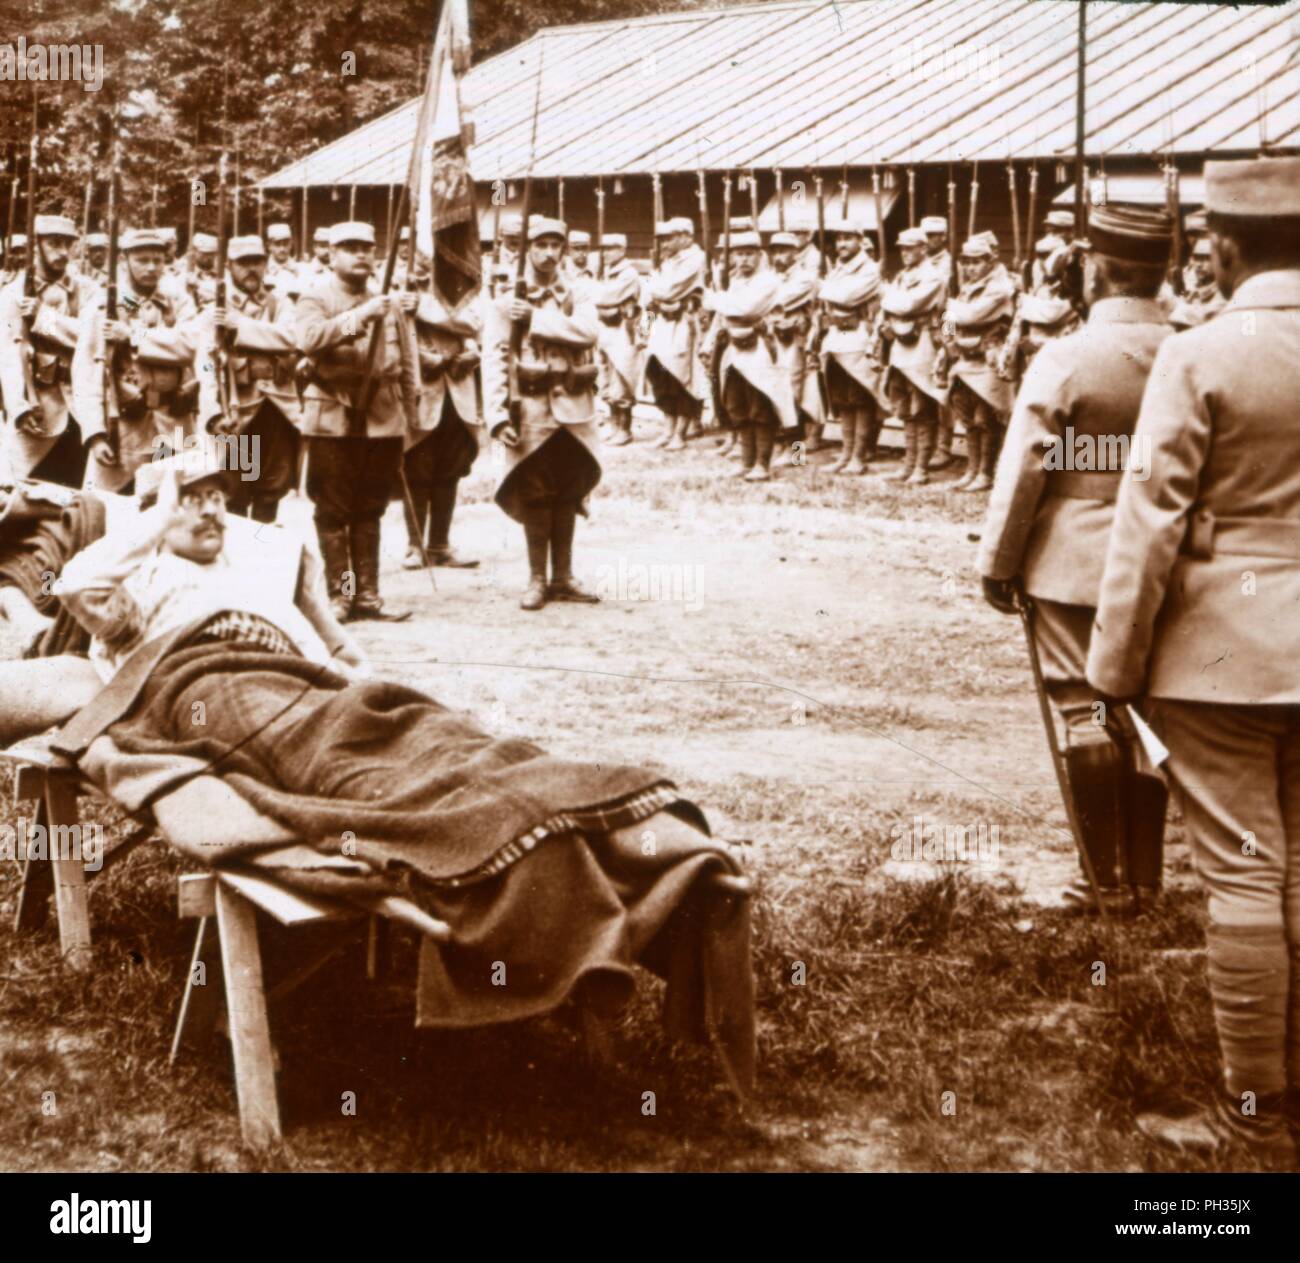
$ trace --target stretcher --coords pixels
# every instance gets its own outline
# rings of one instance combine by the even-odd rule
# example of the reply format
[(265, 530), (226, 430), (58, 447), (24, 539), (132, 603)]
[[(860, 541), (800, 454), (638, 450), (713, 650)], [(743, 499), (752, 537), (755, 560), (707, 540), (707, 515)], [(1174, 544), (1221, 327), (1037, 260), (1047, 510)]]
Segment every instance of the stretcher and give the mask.
[[(453, 929), (407, 899), (393, 895), (369, 895), (359, 901), (302, 893), (247, 864), (184, 874), (177, 880), (180, 917), (197, 919), (198, 925), (171, 1045), (170, 1060), (173, 1064), (185, 1048), (223, 1024), (230, 1041), (241, 1131), (247, 1144), (261, 1148), (282, 1138), (283, 1130), (276, 1080), (277, 1059), (270, 1031), (269, 1008), (346, 951), (364, 942), (368, 977), (375, 978), (379, 969), (380, 945), (390, 926), (399, 925), (439, 944), (453, 942)], [(88, 874), (84, 858), (52, 844), (40, 855), (19, 854), (21, 881), (14, 930), (32, 931), (46, 924), (52, 904), (63, 958), (70, 969), (89, 970), (93, 962), (87, 879), (116, 864), (140, 844), (175, 827), (177, 811), (167, 819), (137, 820), (135, 829), (96, 857), (100, 867)], [(105, 796), (71, 764), (33, 739), (0, 750), (0, 762), (14, 768), (16, 801), (37, 803), (34, 818), (53, 840), (79, 837), (78, 799), (84, 795), (103, 801)], [(339, 928), (328, 944), (269, 987), (263, 973), (258, 913), (287, 930), (328, 923)], [(748, 900), (752, 891), (748, 877), (713, 872), (705, 878), (712, 900)], [(595, 1062), (608, 1060), (607, 1036), (597, 1015), (585, 1009), (579, 1014), (588, 1053)], [(258, 839), (292, 847), (293, 839), (276, 823), (251, 815), (248, 822)], [(218, 787), (215, 778), (197, 778)]]

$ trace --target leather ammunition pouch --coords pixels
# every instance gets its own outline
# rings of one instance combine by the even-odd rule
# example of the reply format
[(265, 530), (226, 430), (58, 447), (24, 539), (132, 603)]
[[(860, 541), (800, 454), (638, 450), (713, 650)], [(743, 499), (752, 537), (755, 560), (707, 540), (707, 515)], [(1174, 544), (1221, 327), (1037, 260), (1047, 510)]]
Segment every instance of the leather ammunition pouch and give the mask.
[(552, 383), (552, 371), (546, 364), (526, 363), (519, 363), (515, 373), (521, 395), (534, 397), (548, 394)]
[(242, 386), (247, 386), (260, 381), (271, 381), (278, 385), (287, 385), (293, 372), (287, 362), (287, 356), (254, 355), (245, 357), (232, 357), (231, 362), (232, 372), (237, 383)]
[(559, 383), (567, 395), (578, 395), (587, 393), (595, 389), (598, 379), (598, 367), (592, 363), (573, 367), (563, 377)]
[(859, 314), (836, 311), (828, 311), (824, 317), (824, 322), (827, 327), (843, 331), (857, 331), (861, 326), (861, 320)]
[(38, 350), (32, 352), (32, 378), (38, 386), (49, 388), (59, 384), (71, 385), (71, 355), (65, 357), (55, 353)]
[(521, 363), (517, 370), (517, 379), (521, 395), (537, 397), (547, 395), (551, 390), (557, 388), (569, 395), (580, 395), (594, 390), (598, 379), (598, 369), (594, 364), (580, 365), (565, 369), (553, 369), (545, 365)]
[(478, 367), (480, 362), (480, 356), (471, 352), (461, 352), (450, 360), (446, 369), (453, 381), (460, 382), (471, 376)]
[(1117, 498), (1123, 470), (1098, 470), (1086, 471), (1064, 470), (1050, 473), (1047, 486), (1050, 495), (1073, 499), (1080, 499), (1114, 503)]
[(890, 336), (906, 346), (914, 345), (918, 341), (920, 334), (920, 328), (916, 320), (906, 320), (890, 315), (885, 323)]

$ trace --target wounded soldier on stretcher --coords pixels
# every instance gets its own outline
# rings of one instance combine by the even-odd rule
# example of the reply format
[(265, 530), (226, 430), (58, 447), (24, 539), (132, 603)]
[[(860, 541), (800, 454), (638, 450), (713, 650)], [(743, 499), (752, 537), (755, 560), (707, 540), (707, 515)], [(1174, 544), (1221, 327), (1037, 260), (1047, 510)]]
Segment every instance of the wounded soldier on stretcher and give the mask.
[[(74, 619), (90, 637), (89, 654), (0, 663), (0, 735), (6, 742), (62, 722), (49, 744), (125, 810), (152, 814), (167, 842), (189, 857), (222, 866), (256, 863), (260, 873), (321, 894), (402, 893), (452, 927), (451, 945), (421, 944), (417, 1025), (470, 1026), (538, 1015), (570, 999), (612, 1011), (630, 996), (634, 961), (670, 980), (665, 1013), (676, 1034), (715, 1036), (733, 1084), (745, 1087), (752, 1076), (753, 1025), (747, 901), (717, 892), (739, 869), (727, 849), (709, 838), (703, 814), (660, 775), (638, 767), (559, 760), (528, 741), (491, 738), (472, 721), (409, 687), (372, 678), (365, 656), (331, 612), (318, 556), (287, 531), (226, 516), (226, 473), (212, 455), (187, 454), (142, 469), (140, 503), (100, 496), (98, 525), (88, 525), (90, 493), (73, 493), (62, 520), (81, 550), (59, 559), (57, 544), (16, 566), (0, 513), (0, 584), (7, 614), (40, 629), (23, 589), (40, 565), (52, 604), (40, 613)], [(52, 649), (77, 649), (66, 627)]]

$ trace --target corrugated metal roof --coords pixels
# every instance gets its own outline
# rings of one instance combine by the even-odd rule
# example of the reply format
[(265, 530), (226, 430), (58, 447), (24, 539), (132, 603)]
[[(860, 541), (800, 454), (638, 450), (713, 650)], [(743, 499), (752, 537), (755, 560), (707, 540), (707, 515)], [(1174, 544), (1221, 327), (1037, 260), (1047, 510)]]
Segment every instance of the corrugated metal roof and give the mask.
[[(1077, 5), (1071, 0), (799, 0), (552, 28), (471, 69), (463, 84), (463, 100), (477, 127), (471, 162), (476, 181), (521, 177), (529, 165), (530, 123), (539, 63), (543, 67), (535, 174), (546, 179), (636, 172), (827, 167), (1069, 156), (1074, 147)], [(1087, 153), (1094, 157), (1162, 153), (1245, 152), (1300, 145), (1300, 55), (1300, 6), (1113, 2), (1088, 3)], [(404, 179), (417, 111), (412, 101), (266, 179), (265, 187), (399, 183)]]

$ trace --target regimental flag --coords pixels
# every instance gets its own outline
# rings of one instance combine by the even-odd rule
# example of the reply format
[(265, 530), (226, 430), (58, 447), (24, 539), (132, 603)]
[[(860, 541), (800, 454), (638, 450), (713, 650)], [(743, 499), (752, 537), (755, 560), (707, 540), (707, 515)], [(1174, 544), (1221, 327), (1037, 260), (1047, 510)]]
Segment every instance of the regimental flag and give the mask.
[(432, 260), (433, 291), (451, 312), (478, 293), (483, 276), (473, 182), (469, 171), (468, 147), (472, 139), (472, 126), (462, 119), (459, 94), (460, 78), (469, 67), (470, 51), (467, 0), (443, 0), (410, 164), (409, 195), (414, 212), (416, 248)]

